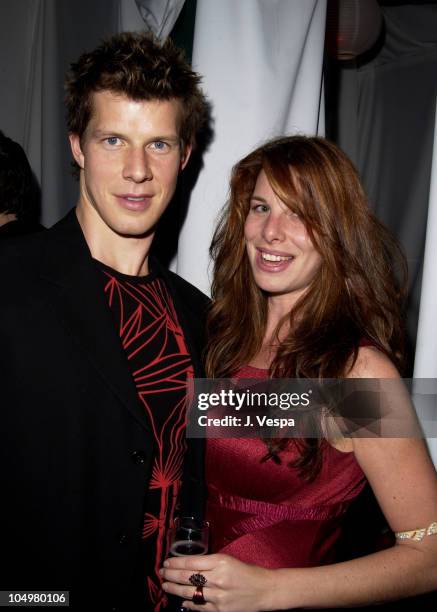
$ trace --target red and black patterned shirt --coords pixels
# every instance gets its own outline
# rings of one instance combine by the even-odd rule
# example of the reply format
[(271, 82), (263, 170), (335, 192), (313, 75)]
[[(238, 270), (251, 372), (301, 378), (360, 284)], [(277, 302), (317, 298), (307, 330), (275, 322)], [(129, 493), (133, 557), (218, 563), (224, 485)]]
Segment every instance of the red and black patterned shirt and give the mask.
[(163, 280), (152, 273), (144, 277), (133, 277), (121, 274), (97, 262), (104, 276), (104, 291), (115, 320), (115, 324), (132, 373), (139, 401), (146, 415), (153, 433), (155, 448), (151, 476), (145, 500), (143, 531), (143, 551), (145, 590), (147, 594), (145, 609), (158, 612), (165, 608), (167, 600), (160, 586), (161, 582), (158, 572), (168, 552), (168, 526), (173, 516), (178, 493), (181, 485), (182, 467), (186, 446), (185, 438), (187, 381), (194, 376), (192, 363), (170, 293)]

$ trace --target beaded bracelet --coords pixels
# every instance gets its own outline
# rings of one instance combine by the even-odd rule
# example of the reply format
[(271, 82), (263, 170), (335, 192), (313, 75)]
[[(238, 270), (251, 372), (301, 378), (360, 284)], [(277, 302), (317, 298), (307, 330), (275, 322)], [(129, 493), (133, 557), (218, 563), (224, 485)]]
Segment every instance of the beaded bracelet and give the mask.
[(428, 528), (423, 528), (410, 531), (395, 532), (396, 539), (402, 540), (406, 539), (410, 539), (414, 541), (420, 541), (426, 536), (433, 535), (437, 534), (437, 522), (432, 522)]

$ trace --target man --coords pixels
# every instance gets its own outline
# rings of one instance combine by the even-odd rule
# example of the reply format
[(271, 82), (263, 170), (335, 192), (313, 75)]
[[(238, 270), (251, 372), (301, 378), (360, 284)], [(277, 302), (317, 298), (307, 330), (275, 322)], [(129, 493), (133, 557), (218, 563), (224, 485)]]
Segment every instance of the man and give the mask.
[(35, 180), (25, 153), (20, 145), (6, 136), (0, 130), (0, 238), (4, 238), (36, 232), (45, 229), (37, 222), (38, 210), (38, 200)]
[(162, 610), (166, 603), (157, 574), (167, 553), (167, 528), (179, 502), (182, 479), (184, 512), (192, 511), (187, 502), (200, 502), (202, 481), (200, 452), (194, 445), (186, 453), (185, 426), (187, 379), (201, 373), (199, 357), (207, 298), (184, 280), (161, 268), (149, 255), (156, 225), (173, 195), (178, 175), (188, 162), (197, 132), (206, 118), (206, 104), (198, 85), (199, 78), (170, 43), (159, 44), (146, 36), (125, 33), (112, 38), (74, 63), (66, 83), (67, 120), (72, 153), (79, 172), (80, 188), (78, 206), (48, 232), (23, 239), (2, 250), (0, 258), (2, 285), (0, 348), (2, 434), (0, 464), (2, 485), (0, 589), (70, 590), (70, 606), (76, 609)]

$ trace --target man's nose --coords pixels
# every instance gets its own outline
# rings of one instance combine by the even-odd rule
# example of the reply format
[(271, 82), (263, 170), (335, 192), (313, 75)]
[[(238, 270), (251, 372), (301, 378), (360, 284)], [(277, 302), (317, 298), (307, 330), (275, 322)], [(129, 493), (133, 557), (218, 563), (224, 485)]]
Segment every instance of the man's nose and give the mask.
[(143, 147), (139, 147), (129, 150), (126, 154), (123, 171), (123, 178), (131, 180), (135, 182), (141, 182), (153, 179), (153, 174), (147, 152)]

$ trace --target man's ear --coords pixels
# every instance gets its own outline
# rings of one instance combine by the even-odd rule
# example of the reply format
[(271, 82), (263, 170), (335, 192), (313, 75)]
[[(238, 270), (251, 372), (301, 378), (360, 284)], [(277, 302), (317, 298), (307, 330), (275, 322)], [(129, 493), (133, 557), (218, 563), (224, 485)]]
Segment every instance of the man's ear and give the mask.
[(81, 169), (85, 168), (84, 167), (84, 154), (83, 154), (79, 135), (75, 133), (70, 133), (69, 135), (70, 145), (72, 153), (74, 159)]
[(192, 149), (192, 145), (190, 144), (191, 145), (186, 145), (183, 147), (180, 165), (180, 172), (184, 169), (188, 162), (191, 155)]

